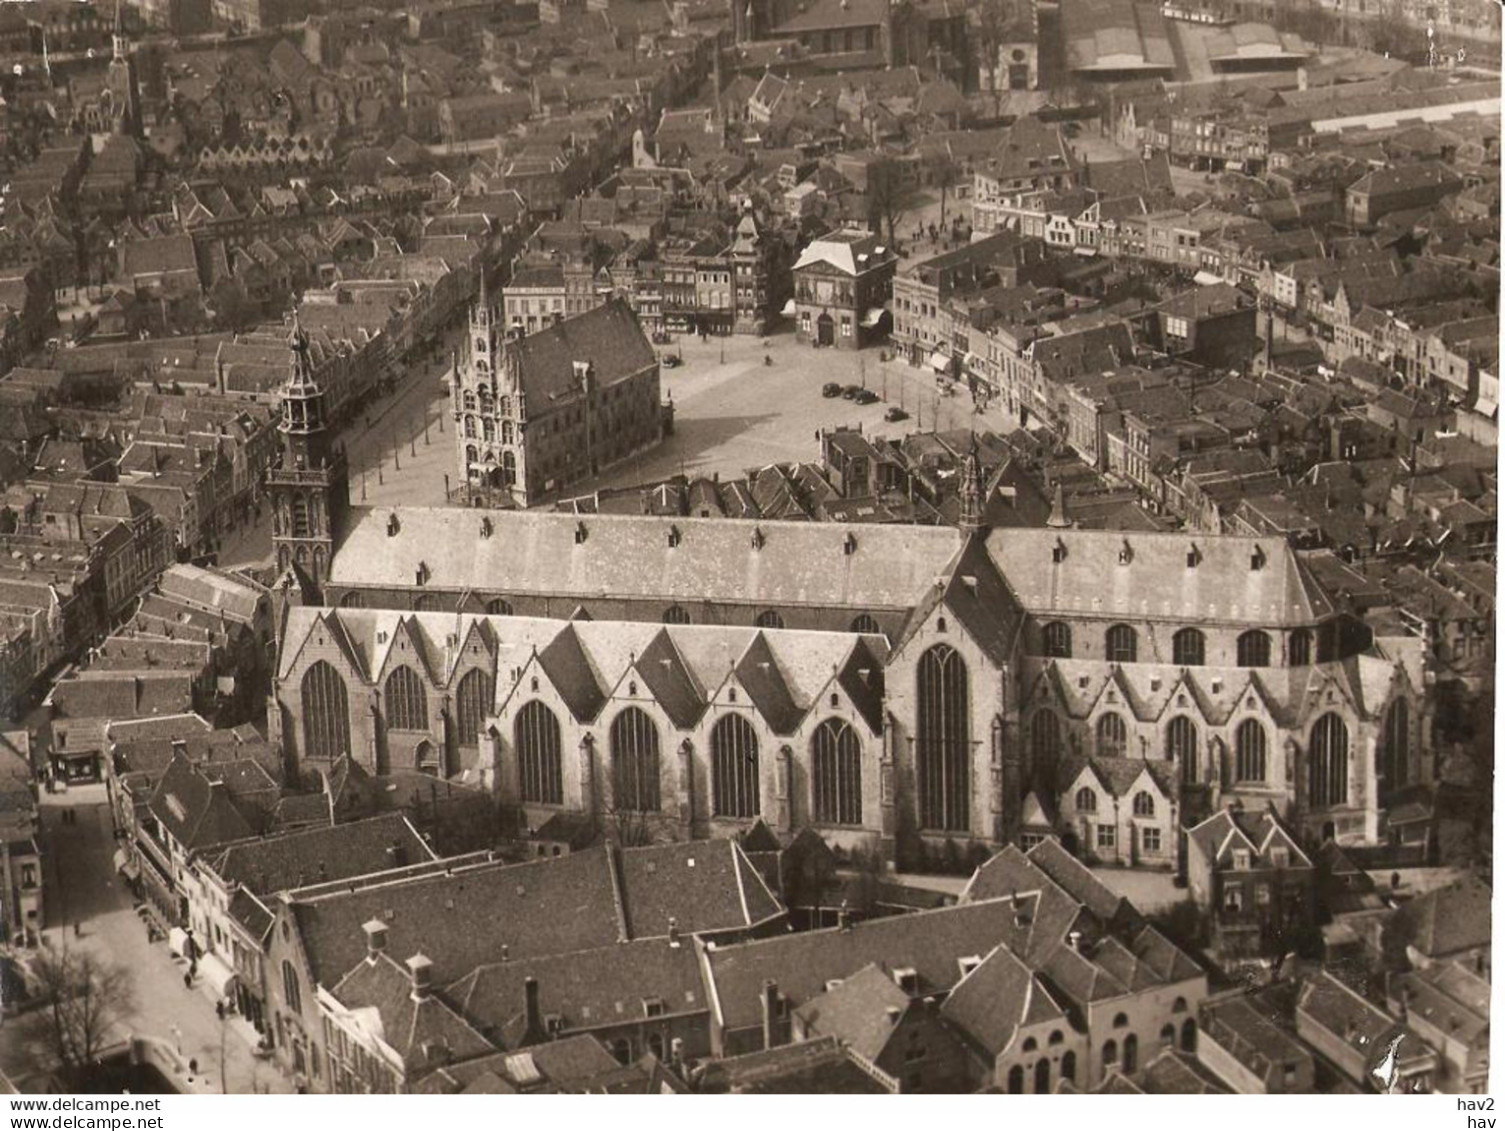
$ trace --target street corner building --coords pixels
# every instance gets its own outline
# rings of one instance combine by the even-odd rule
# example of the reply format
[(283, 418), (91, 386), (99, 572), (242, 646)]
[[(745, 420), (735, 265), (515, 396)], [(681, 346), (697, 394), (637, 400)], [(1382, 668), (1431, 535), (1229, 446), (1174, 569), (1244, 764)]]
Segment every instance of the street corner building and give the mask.
[(630, 306), (620, 297), (529, 335), (510, 337), (484, 286), (471, 315), (464, 356), (455, 367), (452, 393), (459, 482), (464, 497), (478, 505), (527, 507), (557, 496), (565, 487), (587, 479), (662, 440), (668, 419), (661, 403), (659, 361)]

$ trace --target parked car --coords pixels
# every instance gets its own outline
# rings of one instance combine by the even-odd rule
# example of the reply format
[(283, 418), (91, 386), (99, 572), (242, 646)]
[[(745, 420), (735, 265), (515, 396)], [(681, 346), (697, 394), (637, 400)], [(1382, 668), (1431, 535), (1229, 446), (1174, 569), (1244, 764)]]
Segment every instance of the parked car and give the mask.
[(859, 393), (863, 391), (860, 385), (851, 384), (844, 387), (842, 391), (842, 398), (850, 400), (854, 400)]
[(843, 388), (838, 382), (827, 382), (822, 387), (822, 396), (826, 398), (831, 398), (840, 397), (843, 393)]
[(878, 395), (870, 390), (864, 389), (860, 389), (853, 399), (858, 405), (867, 405), (875, 403), (880, 399)]
[(664, 354), (661, 358), (661, 363), (663, 368), (675, 368), (680, 367), (683, 363), (682, 358), (676, 354)]
[(895, 406), (891, 406), (885, 413), (884, 420), (890, 423), (896, 423), (908, 419), (910, 414), (902, 408)]

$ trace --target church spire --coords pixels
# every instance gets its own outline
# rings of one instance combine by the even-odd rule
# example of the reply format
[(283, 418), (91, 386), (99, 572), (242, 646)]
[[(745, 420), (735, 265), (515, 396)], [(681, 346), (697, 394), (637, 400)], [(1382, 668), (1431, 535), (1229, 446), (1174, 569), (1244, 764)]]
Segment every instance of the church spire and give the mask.
[[(323, 393), (314, 377), (309, 340), (295, 309), (292, 324), (287, 341), (291, 356), (289, 380), (283, 394), (283, 418), (279, 427), (285, 436), (311, 436), (324, 433)], [(311, 447), (298, 453), (310, 457), (317, 457), (323, 453)]]
[(960, 490), (960, 507), (959, 524), (962, 529), (970, 532), (979, 530), (983, 524), (982, 506), (983, 502), (983, 483), (975, 431), (971, 437), (970, 447), (963, 460)]
[(1055, 529), (1065, 529), (1073, 526), (1067, 510), (1063, 485), (1057, 481), (1053, 491), (1051, 511), (1046, 523), (1047, 527)]
[(112, 44), (113, 60), (117, 62), (126, 62), (127, 44), (124, 28), (122, 5), (122, 0), (116, 0), (112, 36)]

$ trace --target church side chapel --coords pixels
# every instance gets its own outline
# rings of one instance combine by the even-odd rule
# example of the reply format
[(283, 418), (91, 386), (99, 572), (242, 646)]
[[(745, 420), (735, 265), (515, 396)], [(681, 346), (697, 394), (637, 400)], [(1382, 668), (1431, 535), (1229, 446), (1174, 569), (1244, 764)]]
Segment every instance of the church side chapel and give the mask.
[(272, 473), (278, 563), (288, 573), (270, 726), (293, 765), (325, 768), (347, 755), (369, 771), (413, 770), (485, 787), (521, 827), (538, 828), (557, 815), (608, 836), (652, 841), (738, 834), (760, 819), (785, 839), (812, 828), (834, 846), (910, 861), (964, 860), (1008, 842), (1029, 846), (1052, 834), (1086, 860), (1174, 869), (1185, 830), (1233, 802), (1250, 811), (1272, 810), (1310, 844), (1374, 845), (1390, 837), (1387, 813), (1433, 779), (1420, 641), (1376, 636), (1277, 538), (1075, 530), (1059, 502), (1047, 528), (990, 530), (983, 525), (982, 477), (975, 454), (966, 459), (959, 528), (732, 522), (652, 516), (591, 516), (474, 508), (349, 508), (344, 460), (330, 450), (296, 326), (280, 468)]

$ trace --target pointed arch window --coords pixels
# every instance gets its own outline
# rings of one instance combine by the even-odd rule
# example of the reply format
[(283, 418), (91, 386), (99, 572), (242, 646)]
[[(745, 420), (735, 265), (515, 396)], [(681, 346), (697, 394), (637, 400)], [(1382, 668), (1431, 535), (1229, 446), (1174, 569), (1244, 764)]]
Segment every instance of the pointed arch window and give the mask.
[(716, 723), (711, 736), (711, 746), (713, 781), (713, 814), (718, 817), (747, 818), (757, 816), (760, 811), (760, 785), (758, 740), (755, 731), (745, 718), (737, 714), (726, 714)]
[(428, 726), (428, 715), (426, 694), (421, 680), (411, 667), (404, 665), (395, 669), (387, 678), (384, 691), (384, 698), (387, 724), (389, 728), (400, 730), (426, 730)]
[(620, 811), (644, 813), (660, 811), (660, 780), (659, 737), (657, 728), (648, 714), (636, 707), (628, 707), (616, 716), (611, 728), (610, 737), (615, 807)]
[(456, 693), (457, 738), (461, 746), (473, 746), (478, 744), (485, 720), (490, 711), (494, 693), (494, 679), (489, 672), (476, 668), (466, 673), (459, 682)]
[(952, 647), (937, 644), (922, 655), (917, 669), (918, 693), (916, 767), (918, 779), (921, 824), (923, 828), (950, 831), (966, 831), (970, 826), (971, 749), (969, 676), (964, 660)]
[(868, 614), (863, 613), (854, 618), (850, 627), (851, 632), (860, 634), (881, 635), (883, 630), (875, 618)]
[(784, 618), (777, 610), (765, 610), (759, 613), (755, 621), (756, 627), (767, 629), (783, 629), (785, 625)]
[(1097, 749), (1098, 756), (1117, 757), (1126, 757), (1128, 746), (1128, 735), (1126, 723), (1121, 715), (1115, 712), (1107, 712), (1099, 718), (1096, 729)]
[(1033, 756), (1039, 764), (1047, 765), (1059, 754), (1061, 741), (1059, 721), (1054, 711), (1048, 708), (1042, 708), (1035, 713), (1031, 722), (1031, 745)]
[(819, 823), (861, 825), (862, 819), (861, 745), (855, 732), (849, 724), (839, 719), (829, 719), (820, 724), (812, 738), (812, 782), (814, 819)]
[(1386, 714), (1382, 744), (1382, 770), (1387, 790), (1402, 788), (1408, 783), (1411, 727), (1409, 706), (1406, 700), (1398, 698), (1393, 701)]
[(534, 700), (526, 704), (518, 714), (514, 730), (515, 744), (517, 748), (522, 801), (526, 803), (559, 805), (563, 803), (561, 748), (559, 724), (553, 712), (542, 701)]
[(1155, 814), (1155, 803), (1152, 795), (1143, 791), (1135, 793), (1132, 804), (1133, 816), (1143, 818), (1152, 818)]
[(1348, 799), (1347, 765), (1348, 761), (1349, 737), (1346, 725), (1337, 714), (1329, 712), (1318, 719), (1312, 730), (1309, 753), (1309, 782), (1310, 804), (1319, 808), (1345, 804)]
[(305, 758), (329, 761), (351, 752), (348, 695), (345, 681), (329, 663), (321, 660), (310, 666), (301, 680), (301, 702), (303, 718), (304, 752)]
[(1199, 749), (1197, 729), (1192, 719), (1185, 715), (1178, 715), (1171, 719), (1166, 729), (1166, 756), (1180, 767), (1182, 781), (1190, 784), (1199, 781)]
[(1097, 794), (1089, 787), (1082, 787), (1077, 792), (1075, 798), (1075, 806), (1078, 812), (1093, 813), (1097, 811)]
[(673, 625), (686, 625), (691, 623), (691, 616), (682, 606), (675, 604), (668, 607), (663, 614), (663, 623)]
[(1235, 733), (1235, 773), (1237, 781), (1258, 783), (1266, 781), (1267, 765), (1267, 735), (1264, 727), (1257, 719), (1247, 719), (1240, 724)]

